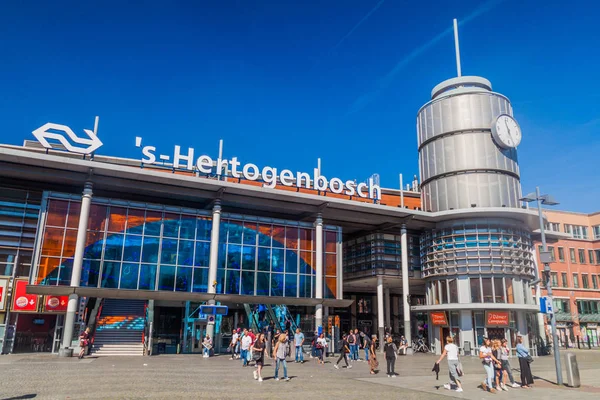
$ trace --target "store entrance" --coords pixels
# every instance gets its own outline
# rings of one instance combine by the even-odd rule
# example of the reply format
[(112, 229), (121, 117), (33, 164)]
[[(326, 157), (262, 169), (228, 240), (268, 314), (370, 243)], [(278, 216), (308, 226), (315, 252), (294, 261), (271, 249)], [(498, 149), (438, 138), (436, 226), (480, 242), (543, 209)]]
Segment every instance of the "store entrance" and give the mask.
[(202, 343), (205, 336), (206, 336), (207, 326), (207, 322), (204, 320), (197, 319), (199, 320), (194, 320), (193, 325), (191, 342), (192, 348), (192, 353), (202, 353), (203, 349)]
[(505, 332), (505, 328), (487, 328), (487, 334), (489, 339), (492, 340), (501, 340), (506, 338)]
[(58, 344), (62, 336), (62, 321), (59, 328), (59, 332), (56, 332), (58, 315), (46, 314), (32, 314), (20, 313), (16, 315), (16, 330), (13, 349), (13, 353), (46, 352), (53, 352), (55, 348), (56, 336), (59, 335)]

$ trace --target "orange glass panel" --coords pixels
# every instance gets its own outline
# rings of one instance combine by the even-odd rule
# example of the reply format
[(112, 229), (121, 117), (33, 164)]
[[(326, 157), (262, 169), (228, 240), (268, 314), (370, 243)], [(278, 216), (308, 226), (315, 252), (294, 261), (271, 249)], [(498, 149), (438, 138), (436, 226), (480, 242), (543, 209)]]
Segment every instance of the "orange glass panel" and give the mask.
[[(329, 298), (336, 298), (337, 292), (337, 278), (330, 277), (326, 277), (328, 278), (325, 278), (325, 283), (327, 288), (331, 293), (331, 297)], [(324, 297), (329, 297), (327, 292)]]
[(325, 257), (325, 275), (330, 276), (336, 276), (336, 272), (337, 262), (336, 257), (338, 257), (334, 254), (326, 254)]
[(306, 229), (300, 228), (299, 231), (299, 235), (300, 249), (303, 250), (309, 250), (309, 251), (313, 249), (313, 240), (312, 235), (313, 231), (310, 229)]
[(127, 218), (127, 229), (130, 230), (141, 225), (143, 225), (145, 217), (145, 212), (144, 210), (136, 209), (129, 209), (128, 215)]
[(88, 222), (88, 230), (99, 231), (104, 231), (105, 227), (105, 222), (107, 218), (107, 207), (103, 205), (92, 204), (90, 208), (90, 212)]
[(162, 219), (162, 213), (160, 212), (150, 211), (146, 211), (146, 222), (150, 223), (153, 222), (161, 221)]
[(46, 220), (46, 226), (55, 226), (64, 227), (68, 210), (68, 201), (52, 199), (49, 199), (48, 210)]
[(298, 228), (296, 227), (286, 227), (286, 248), (291, 249), (298, 249)]
[(325, 231), (325, 251), (329, 253), (335, 253), (336, 251), (337, 236), (337, 232), (331, 231)]
[(62, 255), (64, 257), (73, 257), (74, 255), (77, 237), (77, 230), (67, 230), (65, 235), (64, 244)]
[(80, 202), (71, 201), (69, 207), (67, 222), (67, 226), (71, 228), (78, 228), (80, 213), (81, 206)]
[(301, 259), (307, 264), (310, 269), (311, 270), (301, 268), (300, 274), (301, 273), (306, 274), (310, 274), (312, 269), (313, 270), (314, 270), (313, 261), (313, 252), (305, 251), (301, 251), (300, 254)]
[(280, 226), (274, 225), (272, 234), (273, 240), (273, 247), (283, 247), (285, 242), (285, 228), (284, 226)]
[(113, 232), (124, 232), (127, 212), (126, 208), (114, 207), (110, 207), (109, 227), (108, 231)]
[(86, 240), (86, 244), (85, 246), (87, 247), (96, 243), (104, 239), (104, 232), (98, 231), (88, 231)]
[(55, 258), (41, 257), (39, 265), (38, 274), (36, 278), (36, 284), (39, 284), (59, 266), (60, 262), (60, 258)]
[(47, 256), (56, 256), (60, 257), (62, 250), (63, 238), (64, 232), (64, 228), (46, 228), (44, 233), (42, 245), (42, 255)]

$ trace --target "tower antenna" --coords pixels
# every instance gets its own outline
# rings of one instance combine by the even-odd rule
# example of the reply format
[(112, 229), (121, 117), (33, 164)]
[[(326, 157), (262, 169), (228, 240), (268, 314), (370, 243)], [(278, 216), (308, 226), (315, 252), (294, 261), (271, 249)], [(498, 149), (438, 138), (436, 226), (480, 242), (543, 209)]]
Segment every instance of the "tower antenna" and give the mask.
[(457, 19), (453, 20), (454, 29), (455, 49), (456, 54), (457, 74), (458, 77), (461, 77), (461, 72), (460, 51), (459, 45), (458, 30), (458, 26)]

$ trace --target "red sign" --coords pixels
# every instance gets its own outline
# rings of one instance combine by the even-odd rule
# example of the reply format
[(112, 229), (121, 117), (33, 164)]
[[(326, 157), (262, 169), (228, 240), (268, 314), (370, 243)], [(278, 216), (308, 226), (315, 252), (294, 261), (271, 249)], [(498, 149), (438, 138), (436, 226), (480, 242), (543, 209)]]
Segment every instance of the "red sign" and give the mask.
[(486, 326), (503, 327), (509, 327), (509, 312), (503, 311), (486, 311)]
[(68, 296), (56, 296), (50, 295), (45, 297), (44, 310), (50, 312), (66, 312), (68, 303)]
[(448, 324), (445, 312), (431, 312), (430, 315), (432, 325), (437, 326), (447, 326)]
[(15, 284), (13, 289), (12, 306), (13, 311), (20, 312), (37, 312), (38, 306), (38, 295), (32, 295), (26, 293), (26, 287), (29, 281), (20, 279), (19, 280), (15, 280)]

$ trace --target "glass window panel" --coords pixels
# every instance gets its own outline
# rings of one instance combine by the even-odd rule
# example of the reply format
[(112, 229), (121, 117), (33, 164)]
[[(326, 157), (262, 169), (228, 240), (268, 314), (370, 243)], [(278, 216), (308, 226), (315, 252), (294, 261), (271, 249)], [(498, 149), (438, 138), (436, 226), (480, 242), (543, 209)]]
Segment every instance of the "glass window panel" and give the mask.
[(293, 250), (286, 250), (285, 271), (287, 273), (297, 273), (298, 269), (298, 257), (295, 251)]
[(126, 235), (125, 238), (123, 261), (138, 262), (140, 261), (142, 240), (142, 236), (130, 235)]
[(240, 269), (241, 251), (241, 246), (239, 245), (230, 245), (232, 244), (228, 245), (227, 262), (227, 268), (231, 269), (235, 269), (239, 270)]
[(175, 283), (175, 276), (176, 268), (173, 266), (165, 266), (161, 265), (159, 269), (159, 277), (158, 290), (173, 291)]
[(56, 256), (60, 257), (62, 250), (64, 232), (64, 228), (49, 228), (49, 227), (45, 229), (43, 238), (42, 255), (47, 256)]
[(337, 255), (335, 254), (327, 254), (324, 256), (325, 262), (325, 274), (328, 276), (336, 276), (337, 259)]
[(325, 285), (324, 292), (324, 298), (335, 298), (336, 296), (336, 292), (337, 278), (333, 277), (326, 277), (324, 281)]
[(194, 250), (194, 241), (188, 240), (180, 240), (179, 242), (178, 259), (177, 264), (183, 266), (193, 266)]
[(122, 234), (108, 234), (106, 240), (104, 252), (104, 260), (121, 260), (122, 256), (123, 249), (124, 235)]
[(216, 292), (219, 293), (223, 293), (223, 289), (225, 285), (225, 269), (218, 269), (217, 272), (217, 283)]
[(482, 285), (483, 297), (484, 303), (493, 303), (494, 301), (493, 295), (492, 282), (491, 278), (482, 278)]
[(241, 294), (244, 295), (254, 295), (255, 272), (245, 271), (242, 272), (241, 281)]
[(450, 304), (451, 303), (458, 303), (458, 283), (457, 279), (452, 279), (448, 281), (449, 285)]
[(92, 204), (90, 208), (88, 222), (88, 230), (97, 231), (103, 231), (106, 229), (107, 211), (107, 207), (103, 205)]
[(273, 272), (283, 272), (284, 270), (284, 250), (282, 249), (272, 249), (272, 262), (271, 267)]
[(58, 285), (70, 286), (71, 282), (71, 278), (73, 265), (73, 258), (62, 258), (59, 267), (58, 266), (59, 272), (59, 278)]
[(337, 237), (337, 232), (333, 231), (325, 231), (325, 251), (329, 253), (335, 253), (336, 251)]
[(227, 239), (229, 226), (229, 220), (227, 219), (221, 219), (219, 233), (219, 243), (221, 244), (225, 244), (227, 243)]
[(56, 285), (58, 278), (59, 271), (58, 267), (60, 263), (60, 258), (41, 257), (39, 266), (38, 271), (38, 275), (36, 283), (42, 285)]
[(181, 219), (180, 230), (180, 238), (185, 239), (195, 239), (196, 220), (195, 216), (186, 215), (182, 215)]
[[(264, 271), (269, 272), (270, 270), (271, 253), (271, 249), (267, 248), (259, 248), (258, 251), (258, 270), (260, 271)], [(267, 281), (267, 286), (268, 284), (268, 279)], [(268, 296), (268, 290), (267, 292), (266, 296), (267, 294)]]
[(256, 286), (257, 288), (256, 296), (269, 296), (270, 290), (269, 292), (270, 286), (270, 275), (269, 273), (257, 272), (256, 278), (257, 280)]
[(138, 264), (130, 263), (123, 263), (122, 266), (120, 278), (120, 289), (137, 289), (139, 266)]
[(199, 240), (203, 240), (210, 241), (211, 237), (212, 221), (209, 217), (198, 217), (196, 221), (197, 230), (196, 239)]
[[(73, 201), (71, 201), (69, 205), (69, 209), (67, 219), (67, 227), (72, 228), (78, 228), (79, 221), (80, 215), (81, 203)], [(89, 227), (88, 225), (88, 229), (92, 229)]]
[(441, 304), (447, 304), (448, 302), (448, 290), (447, 285), (445, 280), (442, 280), (438, 281), (438, 283), (441, 288)]
[(284, 275), (282, 274), (278, 274), (275, 273), (271, 274), (271, 296), (283, 296), (284, 292)]
[(180, 218), (180, 214), (165, 213), (164, 217), (163, 226), (163, 237), (177, 238), (179, 233)]
[(176, 264), (177, 257), (178, 243), (177, 239), (162, 239), (161, 256), (161, 264)]
[(285, 296), (288, 297), (296, 297), (297, 295), (297, 281), (298, 275), (296, 274), (286, 274), (285, 277)]
[(313, 253), (314, 252), (301, 251), (300, 254), (300, 273), (307, 274), (314, 274), (314, 271), (312, 267), (313, 257), (312, 259)]
[(218, 246), (219, 251), (218, 254), (218, 269), (224, 269), (226, 264), (226, 259), (227, 245), (224, 243), (220, 243)]
[(239, 221), (230, 220), (229, 224), (228, 233), (228, 243), (242, 244), (243, 228), (243, 222)]
[(125, 228), (125, 225), (127, 217), (127, 209), (118, 207), (110, 207), (110, 212), (108, 230), (111, 232), (124, 232)]
[(144, 230), (144, 236), (160, 236), (160, 232), (162, 223), (162, 213), (155, 211), (146, 211), (145, 223)]
[(226, 287), (227, 289), (225, 293), (228, 294), (239, 294), (240, 292), (240, 271), (238, 270), (228, 269), (227, 272), (227, 276)]
[(274, 225), (273, 228), (272, 235), (273, 239), (272, 246), (274, 248), (283, 248), (285, 243), (285, 227), (283, 226)]
[(83, 260), (82, 267), (82, 271), (80, 285), (84, 287), (97, 287), (100, 273), (100, 260)]
[(91, 259), (101, 259), (102, 253), (103, 244), (103, 240), (104, 232), (87, 232), (86, 246), (84, 250), (84, 258)]
[(311, 290), (312, 285), (311, 280), (312, 279), (310, 275), (299, 275), (299, 297), (307, 298), (311, 298), (312, 297)]
[(495, 277), (494, 280), (495, 300), (496, 303), (503, 303), (507, 302), (505, 300), (503, 284), (503, 279), (499, 277)]
[(139, 284), (139, 290), (155, 290), (156, 276), (156, 268), (157, 268), (155, 264), (142, 264), (141, 266)]
[(512, 304), (514, 304), (514, 297), (513, 282), (512, 278), (506, 276), (505, 281), (507, 296), (507, 303)]
[(190, 292), (192, 285), (192, 267), (177, 267), (177, 274), (176, 285), (175, 290), (182, 292)]
[(208, 268), (194, 268), (193, 285), (193, 292), (208, 292)]
[(126, 229), (127, 233), (138, 234), (143, 234), (143, 227), (145, 216), (145, 210), (128, 208), (127, 225)]
[(293, 249), (298, 249), (298, 238), (299, 240), (298, 232), (298, 228), (296, 227), (286, 227), (286, 248)]
[(160, 240), (158, 237), (153, 237), (145, 236), (143, 239), (142, 262), (149, 263), (157, 263), (158, 259)]
[(49, 200), (46, 221), (46, 226), (64, 227), (66, 223), (66, 219), (68, 211), (69, 206), (69, 202), (67, 201), (52, 199)]
[(210, 247), (210, 242), (196, 242), (196, 247), (195, 260), (194, 265), (201, 267), (209, 267)]
[(74, 256), (75, 249), (76, 245), (77, 235), (78, 230), (66, 230), (64, 240), (62, 254), (63, 257), (70, 257)]
[(272, 229), (272, 225), (259, 225), (258, 229), (259, 233), (258, 238), (260, 247), (261, 246), (271, 246)]
[(121, 262), (104, 262), (102, 272), (102, 277), (101, 288), (117, 288), (119, 282), (120, 268)]
[(309, 229), (301, 228), (299, 230), (299, 239), (300, 249), (303, 250), (313, 250), (313, 241), (312, 236), (313, 230)]
[(242, 249), (242, 269), (247, 270), (255, 270), (256, 266), (255, 263), (256, 259), (255, 255), (256, 249), (256, 247), (252, 246), (243, 246)]
[(243, 239), (243, 243), (246, 245), (251, 245), (256, 244), (257, 229), (257, 224), (253, 222), (244, 222)]

